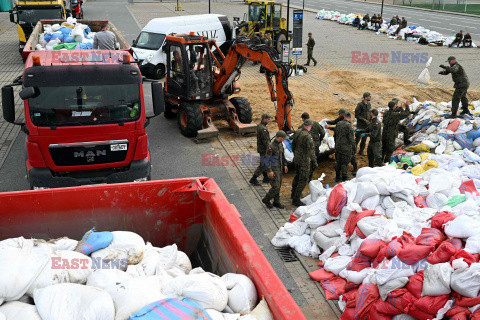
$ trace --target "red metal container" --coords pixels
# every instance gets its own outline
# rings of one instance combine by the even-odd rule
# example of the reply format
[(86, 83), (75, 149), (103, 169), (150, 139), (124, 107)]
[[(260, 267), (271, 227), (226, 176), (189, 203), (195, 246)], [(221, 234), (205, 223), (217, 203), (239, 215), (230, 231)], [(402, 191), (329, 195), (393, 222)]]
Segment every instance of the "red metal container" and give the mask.
[(85, 231), (95, 227), (99, 230), (123, 230), (136, 232), (155, 246), (163, 246), (175, 243), (190, 256), (193, 266), (202, 266), (205, 270), (221, 275), (227, 272), (236, 272), (249, 276), (255, 284), (260, 297), (265, 298), (276, 320), (306, 319), (243, 224), (240, 215), (234, 206), (230, 204), (214, 180), (207, 178), (187, 178), (180, 179), (119, 184), (0, 193), (0, 240), (19, 236), (49, 239), (65, 236), (75, 239), (81, 239)]

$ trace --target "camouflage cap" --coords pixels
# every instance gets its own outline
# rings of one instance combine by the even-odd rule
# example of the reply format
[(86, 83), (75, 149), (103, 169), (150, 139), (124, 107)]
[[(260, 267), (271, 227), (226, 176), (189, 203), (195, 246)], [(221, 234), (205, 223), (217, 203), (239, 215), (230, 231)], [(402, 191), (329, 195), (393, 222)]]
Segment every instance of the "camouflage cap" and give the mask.
[(453, 56), (449, 56), (451, 57), (448, 57), (447, 62), (454, 60), (455, 60), (457, 59)]
[(304, 125), (306, 126), (310, 126), (313, 125), (314, 121), (313, 123), (313, 120), (309, 119), (307, 119), (304, 121)]
[(378, 116), (378, 112), (379, 113), (377, 109), (372, 109), (371, 112), (373, 115)]
[(285, 139), (287, 138), (287, 134), (282, 130), (280, 130), (276, 133), (276, 137), (280, 137)]
[(345, 114), (346, 112), (347, 111), (343, 108), (342, 108), (338, 110), (337, 113), (338, 114)]
[(364, 98), (371, 96), (372, 95), (368, 92), (364, 92), (363, 97)]
[(390, 101), (388, 104), (389, 109), (390, 108), (393, 108), (396, 104), (394, 101)]
[(265, 119), (271, 119), (271, 117), (268, 113), (264, 113), (266, 114), (263, 114), (261, 118), (262, 120)]
[(345, 117), (348, 117), (346, 118), (351, 117), (351, 112), (347, 111), (345, 114)]

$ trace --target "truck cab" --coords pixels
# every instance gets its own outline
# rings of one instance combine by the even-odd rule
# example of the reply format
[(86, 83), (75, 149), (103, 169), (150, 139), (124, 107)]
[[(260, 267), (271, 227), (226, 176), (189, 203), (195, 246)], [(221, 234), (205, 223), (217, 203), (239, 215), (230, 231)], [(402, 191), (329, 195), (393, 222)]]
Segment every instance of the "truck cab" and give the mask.
[(34, 1), (26, 0), (18, 0), (13, 9), (9, 11), (10, 13), (10, 21), (17, 25), (19, 40), (19, 52), (22, 53), (24, 47), (38, 21), (42, 19), (65, 19), (70, 12), (70, 10), (66, 10), (65, 0), (38, 0)]
[[(149, 120), (145, 113), (142, 79), (138, 65), (129, 62), (134, 60), (127, 51), (41, 51), (30, 55), (27, 60), (22, 78), (16, 83), (2, 88), (3, 109), (4, 119), (15, 124), (14, 99), (13, 88), (15, 84), (22, 84), (20, 96), (24, 101), (25, 122), (21, 124), (26, 135), (26, 165), (27, 175), (31, 188), (48, 188), (100, 183), (112, 183), (149, 180), (151, 167), (146, 130)], [(156, 82), (152, 84), (152, 96), (154, 100), (154, 114), (158, 116), (163, 110), (163, 89), (161, 83)]]

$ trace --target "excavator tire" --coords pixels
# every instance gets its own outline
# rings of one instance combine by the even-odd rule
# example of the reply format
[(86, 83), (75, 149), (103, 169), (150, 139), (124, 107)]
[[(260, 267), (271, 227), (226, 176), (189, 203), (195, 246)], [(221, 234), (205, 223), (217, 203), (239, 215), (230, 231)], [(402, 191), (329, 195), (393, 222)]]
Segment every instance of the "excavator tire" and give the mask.
[(249, 102), (246, 98), (240, 97), (235, 97), (230, 99), (230, 102), (235, 106), (237, 115), (240, 122), (246, 124), (250, 124), (252, 121), (252, 110), (251, 106)]
[(178, 109), (177, 118), (178, 125), (182, 134), (187, 137), (196, 137), (199, 129), (201, 130), (203, 126), (203, 115), (200, 108), (200, 104), (193, 102), (185, 102), (180, 104)]
[(287, 39), (286, 34), (282, 33), (281, 33), (277, 35), (276, 48), (279, 54), (281, 55), (282, 53), (282, 41), (285, 41)]

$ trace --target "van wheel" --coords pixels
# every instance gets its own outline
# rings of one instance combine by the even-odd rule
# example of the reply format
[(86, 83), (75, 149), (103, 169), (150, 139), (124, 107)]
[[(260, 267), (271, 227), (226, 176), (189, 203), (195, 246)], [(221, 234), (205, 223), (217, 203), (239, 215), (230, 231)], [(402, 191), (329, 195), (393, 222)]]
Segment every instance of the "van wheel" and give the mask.
[(165, 77), (165, 67), (163, 64), (159, 64), (157, 65), (156, 65), (152, 73), (152, 78), (158, 80), (159, 80)]
[(193, 102), (186, 102), (179, 105), (177, 116), (178, 125), (182, 134), (187, 137), (196, 137), (199, 130), (201, 130), (203, 126), (203, 115), (200, 108), (200, 104)]
[(285, 41), (287, 39), (285, 33), (284, 35), (283, 33), (278, 35), (277, 40), (276, 46), (277, 50), (280, 55), (282, 54), (282, 41)]
[(252, 121), (252, 110), (251, 106), (249, 102), (246, 98), (240, 97), (235, 97), (230, 99), (230, 102), (235, 106), (237, 115), (240, 122), (246, 124), (250, 124)]

